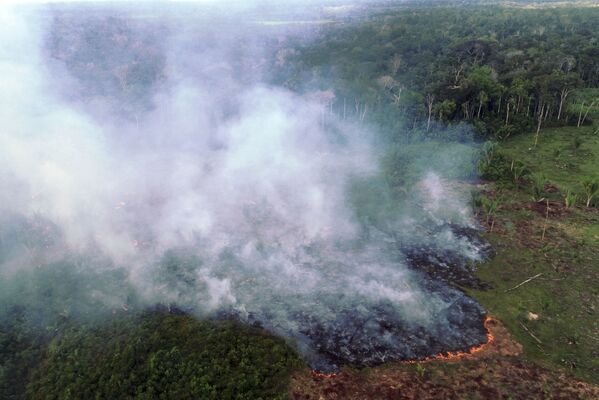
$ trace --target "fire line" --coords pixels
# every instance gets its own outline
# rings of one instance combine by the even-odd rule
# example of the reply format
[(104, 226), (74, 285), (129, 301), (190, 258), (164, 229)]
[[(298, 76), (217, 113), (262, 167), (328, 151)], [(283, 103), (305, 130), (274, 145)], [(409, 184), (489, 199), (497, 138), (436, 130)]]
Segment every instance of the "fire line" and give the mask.
[[(424, 358), (415, 360), (411, 360), (399, 361), (403, 364), (416, 364), (434, 361), (454, 361), (471, 358), (477, 353), (478, 353), (493, 343), (495, 339), (491, 331), (490, 327), (494, 320), (494, 318), (487, 316), (484, 322), (484, 326), (487, 332), (487, 341), (480, 345), (471, 347), (469, 350), (465, 351), (447, 352), (438, 354), (434, 356)], [(327, 374), (312, 370), (312, 374), (314, 377), (331, 379), (337, 377), (336, 373)]]

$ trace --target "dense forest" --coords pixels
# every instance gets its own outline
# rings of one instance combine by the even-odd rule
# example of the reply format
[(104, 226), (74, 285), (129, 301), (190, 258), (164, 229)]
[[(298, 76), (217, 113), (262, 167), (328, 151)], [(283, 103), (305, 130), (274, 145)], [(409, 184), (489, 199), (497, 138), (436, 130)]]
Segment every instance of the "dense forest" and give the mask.
[(599, 34), (596, 28), (599, 12), (596, 8), (523, 10), (512, 8), (467, 7), (423, 8), (371, 15), (366, 23), (325, 29), (319, 43), (281, 50), (281, 66), (276, 74), (276, 81), (296, 90), (314, 90), (331, 91), (333, 96), (329, 98), (331, 111), (344, 117), (370, 121), (385, 131), (391, 140), (416, 132), (435, 136), (447, 124), (466, 123), (484, 138), (500, 139), (542, 126), (590, 124), (589, 113), (597, 105), (599, 78)]

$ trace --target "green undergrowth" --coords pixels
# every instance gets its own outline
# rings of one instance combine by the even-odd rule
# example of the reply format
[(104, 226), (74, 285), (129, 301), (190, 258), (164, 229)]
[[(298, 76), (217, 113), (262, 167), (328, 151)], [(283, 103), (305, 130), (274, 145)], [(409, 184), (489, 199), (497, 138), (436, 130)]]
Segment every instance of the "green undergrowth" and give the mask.
[(501, 143), (500, 150), (507, 160), (523, 164), (528, 170), (544, 174), (550, 183), (555, 185), (563, 192), (570, 190), (582, 196), (584, 191), (580, 183), (585, 179), (599, 179), (599, 126), (584, 126), (579, 128), (572, 126), (555, 128), (548, 128), (541, 131), (538, 138), (537, 146), (534, 146), (534, 134), (516, 136), (511, 140)]
[[(501, 204), (490, 220), (495, 220), (492, 233), (488, 228), (486, 235), (497, 251), (495, 258), (480, 266), (477, 276), (492, 285), (491, 290), (471, 292), (489, 311), (503, 322), (518, 341), (523, 344), (526, 356), (546, 366), (565, 370), (577, 377), (599, 385), (599, 212), (596, 199), (588, 209), (583, 200), (584, 193), (581, 182), (586, 179), (599, 178), (599, 134), (596, 126), (546, 128), (540, 132), (537, 147), (534, 146), (534, 134), (521, 135), (498, 145), (498, 150), (509, 165), (514, 160), (526, 166), (527, 176), (517, 180), (500, 179), (488, 185), (484, 191), (486, 197), (500, 199)], [(541, 174), (545, 179), (545, 186), (533, 201), (533, 179)], [(579, 198), (574, 206), (565, 207), (565, 197), (569, 190)]]

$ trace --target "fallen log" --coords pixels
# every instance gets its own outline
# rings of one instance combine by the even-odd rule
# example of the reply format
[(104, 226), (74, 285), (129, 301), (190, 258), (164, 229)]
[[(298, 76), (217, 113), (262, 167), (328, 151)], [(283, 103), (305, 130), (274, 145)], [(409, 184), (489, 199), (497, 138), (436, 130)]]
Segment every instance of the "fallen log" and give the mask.
[(512, 290), (516, 289), (525, 284), (541, 276), (544, 273), (540, 273), (536, 275), (527, 279), (526, 280), (511, 288), (504, 291), (506, 292), (503, 293), (506, 293)]
[(540, 344), (542, 344), (541, 340), (536, 337), (523, 323), (520, 323), (520, 324), (528, 334)]

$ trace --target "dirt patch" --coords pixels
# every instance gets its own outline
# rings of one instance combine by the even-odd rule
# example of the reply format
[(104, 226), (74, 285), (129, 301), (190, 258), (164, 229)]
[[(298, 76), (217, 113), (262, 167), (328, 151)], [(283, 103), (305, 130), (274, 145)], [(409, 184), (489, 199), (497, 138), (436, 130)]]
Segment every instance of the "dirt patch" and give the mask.
[(365, 372), (343, 372), (334, 378), (323, 378), (304, 372), (293, 377), (291, 398), (308, 400), (341, 399), (502, 399), (510, 398), (529, 399), (584, 399), (599, 398), (599, 388), (573, 379), (562, 374), (542, 368), (518, 358), (498, 358), (494, 359), (462, 362), (459, 366), (448, 368), (442, 365), (429, 366), (419, 369), (400, 366), (381, 368)]
[(559, 187), (554, 184), (548, 183), (549, 184), (545, 184), (544, 189), (546, 193), (559, 193), (560, 191)]
[(544, 217), (547, 216), (552, 219), (562, 218), (564, 215), (570, 211), (562, 202), (552, 201), (547, 202), (545, 201), (541, 201), (539, 202), (531, 202), (523, 204), (523, 208), (533, 211)]
[(536, 202), (527, 202), (507, 204), (501, 206), (501, 209), (507, 211), (528, 210), (534, 212), (545, 218), (547, 214), (550, 219), (557, 219), (568, 215), (571, 211), (570, 209), (566, 208), (563, 202), (559, 201), (549, 201), (543, 200)]

